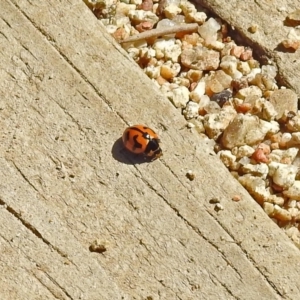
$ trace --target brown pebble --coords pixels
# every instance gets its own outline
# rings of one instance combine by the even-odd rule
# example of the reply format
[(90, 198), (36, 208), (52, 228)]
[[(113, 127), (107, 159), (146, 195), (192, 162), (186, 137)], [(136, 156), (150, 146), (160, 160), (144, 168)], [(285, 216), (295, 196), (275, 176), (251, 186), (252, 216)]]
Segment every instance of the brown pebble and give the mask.
[(283, 209), (278, 209), (280, 210), (275, 210), (274, 215), (273, 217), (278, 220), (281, 221), (290, 221), (292, 218), (291, 214), (287, 211)]
[(285, 25), (292, 26), (294, 27), (300, 25), (300, 10), (298, 10), (300, 9), (296, 10), (291, 13), (287, 16), (285, 21)]
[(222, 210), (224, 210), (223, 204), (222, 206), (220, 203), (217, 203), (214, 208), (215, 211), (218, 212)]
[(270, 141), (273, 143), (279, 143), (281, 141), (282, 137), (282, 133), (280, 132), (277, 133), (270, 136)]
[(126, 32), (124, 28), (119, 28), (111, 35), (118, 41), (120, 41), (128, 37), (128, 33)]
[(216, 198), (211, 198), (209, 201), (210, 204), (216, 204), (220, 203), (220, 199)]
[(165, 11), (164, 10), (168, 3), (167, 0), (160, 0), (159, 3), (158, 7), (156, 11), (157, 16), (158, 15), (163, 15), (161, 14)]
[(263, 150), (266, 155), (270, 154), (270, 149), (269, 145), (265, 144), (266, 143), (262, 143), (258, 145), (258, 148)]
[(228, 28), (227, 24), (222, 24), (221, 27), (221, 31), (223, 39), (224, 41), (227, 37), (228, 39)]
[(243, 61), (247, 61), (251, 59), (252, 59), (253, 52), (252, 49), (247, 49), (240, 55), (240, 59)]
[(272, 150), (279, 149), (280, 149), (279, 143), (271, 143), (271, 145), (270, 146)]
[[(269, 101), (273, 105), (275, 109), (278, 113), (276, 117), (276, 119), (280, 119), (283, 115), (284, 117), (285, 111), (287, 111), (297, 113), (298, 109), (298, 97), (296, 93), (293, 90), (289, 89), (278, 89), (280, 90), (275, 90), (272, 94)], [(293, 113), (289, 113), (289, 115), (291, 114)], [(289, 118), (288, 115), (287, 118)]]
[(300, 41), (298, 40), (287, 39), (282, 41), (282, 46), (283, 44), (284, 48), (289, 49), (295, 51), (300, 47)]
[(159, 85), (163, 85), (164, 83), (168, 82), (166, 79), (161, 76), (158, 76), (156, 80)]
[(241, 200), (241, 196), (239, 195), (234, 195), (232, 198), (233, 201), (237, 202)]
[(190, 86), (190, 91), (192, 91), (197, 87), (198, 83), (196, 82), (192, 82)]
[(149, 30), (153, 28), (153, 23), (152, 23), (148, 21), (144, 21), (146, 22), (142, 22), (135, 27), (139, 32), (143, 32)]
[(219, 67), (220, 59), (220, 53), (214, 50), (211, 50), (206, 48), (202, 46), (197, 46), (190, 49), (184, 49), (181, 54), (181, 64), (185, 67), (198, 70), (205, 71), (215, 70)]
[(267, 163), (269, 162), (269, 158), (267, 157), (270, 153), (270, 146), (263, 143), (262, 143), (260, 144), (259, 144), (255, 151), (252, 155), (251, 157), (257, 162)]
[(203, 71), (190, 69), (187, 73), (187, 77), (191, 83), (196, 82), (194, 83), (198, 83), (200, 79), (201, 79), (203, 75)]
[(223, 37), (223, 42), (226, 43), (230, 43), (232, 40), (233, 39), (229, 36), (228, 36), (224, 38)]
[(249, 32), (253, 34), (253, 33), (257, 32), (258, 28), (258, 25), (256, 24), (252, 24), (254, 25), (251, 25), (248, 29)]
[(265, 98), (269, 99), (271, 96), (273, 92), (274, 91), (270, 91), (268, 90), (264, 92), (263, 95)]
[(231, 83), (232, 88), (234, 92), (236, 92), (240, 90), (240, 89), (247, 88), (249, 86), (248, 81), (246, 78), (241, 78), (237, 79), (233, 79)]
[(185, 42), (190, 45), (195, 46), (197, 45), (197, 42), (200, 42), (200, 38), (201, 39), (198, 33), (186, 34), (185, 32), (184, 35), (182, 38), (182, 42)]
[(282, 192), (283, 191), (283, 187), (280, 186), (274, 183), (273, 182), (271, 186), (272, 188), (275, 192)]
[(195, 174), (190, 170), (186, 173), (186, 177), (191, 181), (193, 181), (195, 178)]
[(246, 114), (248, 112), (252, 109), (252, 105), (249, 103), (243, 103), (241, 104), (237, 104), (235, 108), (236, 108), (237, 112), (240, 113)]
[(200, 107), (198, 112), (200, 116), (204, 116), (208, 113), (207, 112), (203, 107), (201, 109)]
[(148, 11), (152, 11), (153, 9), (153, 1), (151, 0), (143, 0), (142, 4), (138, 7), (141, 10)]
[(100, 242), (97, 240), (96, 240), (90, 245), (89, 249), (91, 252), (104, 253), (106, 250), (107, 252), (107, 248), (106, 244), (108, 243), (104, 242)]
[(241, 54), (245, 51), (245, 48), (242, 46), (234, 46), (230, 51), (230, 55), (237, 57), (235, 58), (240, 58)]
[(269, 160), (266, 156), (262, 149), (256, 149), (254, 153), (252, 154), (251, 158), (253, 158), (256, 162), (260, 162), (267, 163)]

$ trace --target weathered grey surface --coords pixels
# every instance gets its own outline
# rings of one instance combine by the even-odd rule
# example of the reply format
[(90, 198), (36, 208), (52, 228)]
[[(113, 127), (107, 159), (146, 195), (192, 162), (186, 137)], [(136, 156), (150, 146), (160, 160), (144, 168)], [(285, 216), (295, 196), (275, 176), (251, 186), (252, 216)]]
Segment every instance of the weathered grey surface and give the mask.
[[(282, 41), (286, 39), (288, 34), (292, 27), (286, 26), (285, 21), (287, 15), (299, 8), (299, 1), (293, 0), (286, 0), (282, 1), (276, 0), (246, 0), (248, 1), (232, 0), (228, 1), (224, 0), (194, 0), (212, 10), (236, 29), (242, 33), (244, 39), (255, 48), (260, 55), (267, 55), (273, 59), (279, 69), (281, 83), (293, 88), (300, 96), (300, 86), (299, 82), (300, 66), (300, 52), (299, 50), (294, 53), (287, 52), (281, 45)], [(258, 25), (258, 30), (253, 34), (248, 31), (249, 27), (254, 24)]]
[[(0, 123), (1, 133), (0, 154), (1, 256), (0, 281), (1, 299), (298, 299), (300, 284), (299, 266), (300, 262), (299, 251), (233, 178), (219, 161), (200, 141), (199, 137), (184, 129), (185, 120), (153, 86), (151, 82), (112, 40), (80, 0), (61, 1), (57, 0), (46, 1), (2, 0), (0, 14)], [(144, 123), (158, 130), (163, 142), (164, 158), (149, 164), (131, 164), (117, 141), (127, 124)], [(95, 238), (108, 243), (108, 250), (102, 254), (89, 252), (88, 247)], [(218, 197), (226, 210), (217, 213), (209, 200)], [(184, 175), (191, 168), (196, 174), (196, 179), (191, 183)], [(242, 195), (242, 202), (233, 202), (230, 198), (236, 194)]]

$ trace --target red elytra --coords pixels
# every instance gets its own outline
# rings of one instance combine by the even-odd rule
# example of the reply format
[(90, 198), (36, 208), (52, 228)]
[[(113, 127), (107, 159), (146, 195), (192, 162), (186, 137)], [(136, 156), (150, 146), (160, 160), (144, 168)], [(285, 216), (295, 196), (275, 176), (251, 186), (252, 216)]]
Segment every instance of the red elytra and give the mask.
[(122, 137), (123, 143), (126, 149), (133, 153), (138, 154), (143, 154), (147, 160), (148, 159), (152, 161), (162, 156), (162, 151), (159, 145), (160, 140), (157, 134), (150, 128), (144, 125), (134, 125), (127, 128), (125, 130)]

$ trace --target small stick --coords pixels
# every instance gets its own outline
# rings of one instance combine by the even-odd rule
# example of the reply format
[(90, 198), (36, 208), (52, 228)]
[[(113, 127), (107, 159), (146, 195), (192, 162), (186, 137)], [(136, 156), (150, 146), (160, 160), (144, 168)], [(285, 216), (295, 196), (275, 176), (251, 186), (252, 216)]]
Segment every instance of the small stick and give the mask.
[(138, 41), (144, 39), (172, 34), (180, 32), (194, 32), (198, 30), (198, 24), (196, 23), (192, 23), (188, 24), (180, 24), (168, 27), (158, 28), (152, 29), (133, 36), (131, 36), (119, 42), (121, 43), (125, 43)]

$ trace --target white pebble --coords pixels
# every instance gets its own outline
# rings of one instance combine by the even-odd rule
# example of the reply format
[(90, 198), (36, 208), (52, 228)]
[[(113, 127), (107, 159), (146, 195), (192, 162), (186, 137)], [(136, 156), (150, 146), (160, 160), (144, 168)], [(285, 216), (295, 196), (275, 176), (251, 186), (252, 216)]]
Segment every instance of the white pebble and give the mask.
[(285, 196), (292, 199), (299, 200), (300, 200), (300, 181), (294, 181), (293, 185), (288, 188), (288, 190), (284, 191), (283, 192), (284, 196)]
[(156, 67), (152, 65), (148, 66), (144, 69), (145, 74), (147, 74), (149, 78), (153, 79), (157, 78), (160, 74), (160, 67)]
[(206, 130), (206, 134), (211, 138), (216, 140), (217, 137), (226, 129), (228, 125), (236, 115), (236, 112), (232, 107), (228, 106), (226, 110), (224, 109), (221, 111), (217, 113), (212, 113), (205, 115), (203, 124)]
[(161, 59), (165, 57), (166, 48), (167, 49), (168, 49), (172, 48), (175, 44), (175, 39), (173, 38), (169, 38), (171, 39), (157, 39), (157, 41), (153, 44), (152, 48), (154, 49), (156, 53), (156, 57), (157, 59)]
[(244, 156), (249, 157), (253, 154), (255, 150), (254, 151), (253, 147), (246, 145), (242, 145), (244, 146), (240, 146), (237, 151), (237, 155), (236, 153), (237, 158), (246, 157)]
[(159, 17), (154, 14), (154, 13), (150, 11), (138, 10), (131, 10), (128, 12), (128, 16), (132, 21), (137, 22), (141, 22), (148, 21), (154, 24), (155, 24), (159, 21)]
[(199, 82), (194, 90), (190, 93), (190, 97), (194, 102), (198, 102), (199, 103), (201, 98), (205, 93), (205, 83), (206, 82), (203, 81)]
[(225, 166), (231, 168), (236, 160), (236, 157), (230, 152), (232, 151), (226, 150), (222, 150), (218, 152), (218, 155)]
[(199, 114), (199, 104), (195, 102), (191, 101), (189, 101), (186, 106), (187, 107), (183, 110), (183, 114), (187, 120), (197, 117)]
[(286, 150), (276, 149), (275, 149), (270, 153), (269, 158), (272, 161), (277, 162), (286, 161), (285, 163), (287, 164), (288, 161), (290, 165), (293, 162), (297, 155), (299, 150), (298, 148), (293, 147)]
[(141, 5), (143, 1), (141, 0), (130, 0), (130, 3), (133, 4), (137, 5)]
[(212, 42), (217, 40), (217, 31), (220, 30), (221, 26), (220, 25), (214, 18), (210, 18), (209, 20), (205, 22), (202, 26), (199, 27), (198, 32), (205, 40), (206, 43), (208, 44)]
[(199, 104), (199, 108), (203, 108), (207, 106), (210, 102), (210, 98), (206, 95), (202, 95), (200, 98)]
[[(175, 107), (180, 108), (185, 108), (189, 100), (189, 89), (184, 86), (179, 86), (179, 87), (172, 90), (173, 98), (172, 96), (172, 101)], [(198, 108), (197, 110), (197, 115), (198, 113)]]
[(169, 19), (172, 19), (180, 13), (181, 13), (182, 9), (178, 7), (178, 5), (171, 3), (173, 4), (171, 4), (166, 7), (165, 6), (164, 12), (165, 16)]
[(269, 170), (268, 165), (264, 163), (259, 163), (261, 164), (252, 165), (254, 164), (249, 164), (245, 165), (242, 167), (242, 171), (245, 173), (249, 173), (255, 176), (258, 176), (265, 179), (267, 177)]
[(269, 174), (272, 178), (275, 184), (276, 184), (286, 189), (293, 185), (295, 181), (295, 179), (298, 169), (296, 166), (292, 165), (288, 165), (280, 163), (275, 162), (271, 162), (269, 165)]
[(239, 61), (237, 65), (237, 69), (244, 75), (246, 75), (250, 73), (251, 71), (249, 64), (246, 62)]

